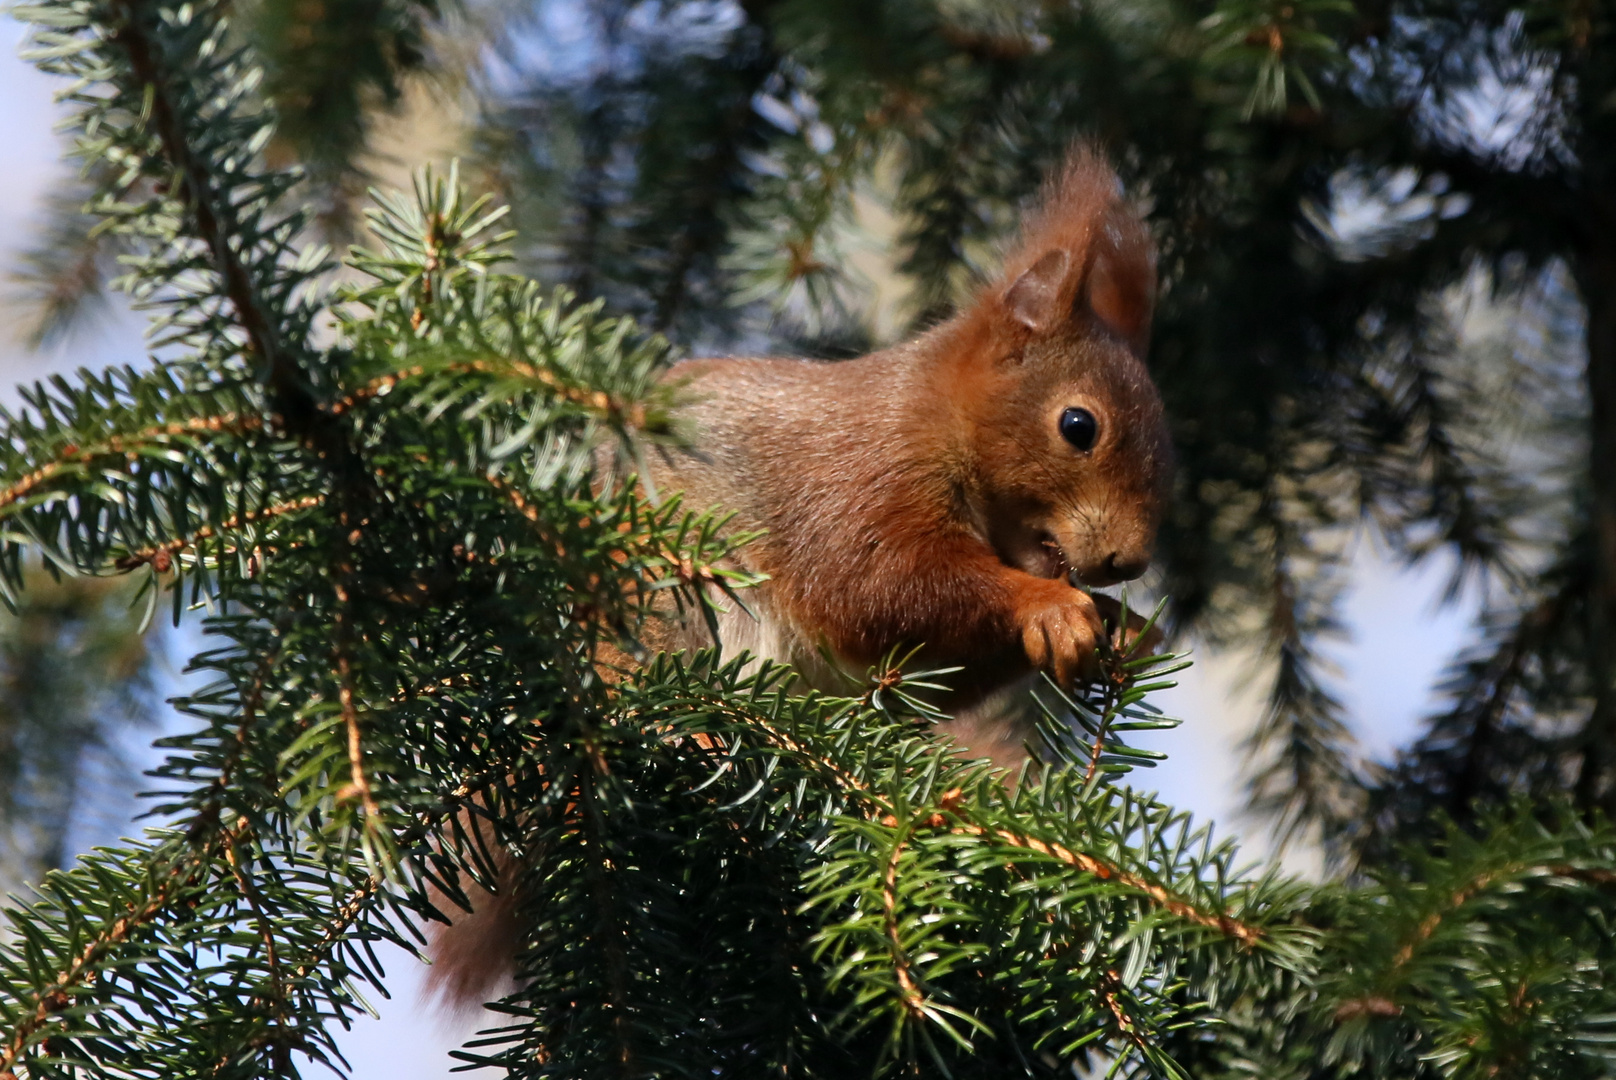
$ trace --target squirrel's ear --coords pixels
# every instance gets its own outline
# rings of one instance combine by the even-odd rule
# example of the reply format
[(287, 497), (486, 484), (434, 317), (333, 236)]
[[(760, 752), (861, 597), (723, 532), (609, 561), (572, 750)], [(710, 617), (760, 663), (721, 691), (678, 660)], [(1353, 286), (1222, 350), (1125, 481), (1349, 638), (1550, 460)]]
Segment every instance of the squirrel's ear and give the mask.
[(1141, 358), (1147, 350), (1154, 295), (1154, 263), (1148, 243), (1126, 233), (1140, 230), (1135, 223), (1133, 230), (1107, 228), (1100, 231), (1086, 272), (1077, 286), (1075, 298), (1067, 280), (1073, 257), (1064, 249), (1055, 249), (1044, 254), (1007, 288), (1003, 301), (1010, 318), (1036, 333), (1047, 332), (1071, 317), (1099, 323), (1107, 331), (1123, 339)]
[(1004, 296), (1005, 306), (1013, 319), (1035, 332), (1048, 331), (1066, 316), (1062, 300), (1070, 256), (1066, 251), (1057, 249), (1044, 254), (1010, 286)]
[(1079, 296), (1079, 305), (1086, 303), (1089, 314), (1108, 330), (1126, 341), (1134, 353), (1141, 358), (1147, 353), (1155, 290), (1155, 263), (1153, 249), (1141, 224), (1126, 211), (1116, 205), (1098, 236), (1088, 273)]
[(1124, 201), (1117, 176), (1094, 150), (1080, 146), (1046, 189), (1041, 205), (1028, 217), (1018, 249), (1006, 261), (1014, 278), (999, 296), (994, 315), (1038, 335), (1069, 326), (1080, 333), (1097, 332), (1118, 337), (1141, 358), (1147, 349), (1155, 290), (1155, 255), (1150, 235), (1135, 212)]

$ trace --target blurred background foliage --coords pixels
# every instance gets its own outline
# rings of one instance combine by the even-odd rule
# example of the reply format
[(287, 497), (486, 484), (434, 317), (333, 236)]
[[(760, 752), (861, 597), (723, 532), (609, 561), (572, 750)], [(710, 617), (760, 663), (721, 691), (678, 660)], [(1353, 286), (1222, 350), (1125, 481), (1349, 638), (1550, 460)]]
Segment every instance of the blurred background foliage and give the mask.
[(52, 581), (41, 573), (20, 599), (17, 611), (0, 613), (0, 891), (13, 891), (51, 869), (69, 865), (78, 852), (68, 845), (70, 830), (88, 809), (79, 796), (91, 792), (104, 798), (111, 788), (133, 793), (135, 779), (118, 750), (119, 734), (128, 728), (151, 726), (156, 704), (157, 636), (142, 631), (127, 581), (73, 578)]
[[(524, 271), (644, 320), (686, 351), (788, 352), (834, 359), (885, 344), (949, 314), (992, 274), (997, 250), (1044, 176), (1078, 139), (1096, 141), (1115, 161), (1159, 238), (1162, 289), (1150, 361), (1170, 411), (1182, 469), (1152, 586), (1172, 598), (1177, 631), (1215, 642), (1264, 645), (1273, 677), (1267, 712), (1251, 739), (1250, 799), (1280, 830), (1318, 837), (1338, 868), (1362, 867), (1518, 795), (1570, 790), (1583, 810), (1616, 810), (1616, 10), (1594, 0), (1515, 4), (1484, 0), (476, 0), (249, 0), (243, 25), (267, 62), (263, 88), (282, 117), (272, 156), (301, 163), (334, 243), (355, 235), (354, 198), (370, 180), (397, 177), (432, 145), (458, 147), (476, 183), (514, 206)], [(1455, 586), (1480, 589), (1485, 610), (1445, 680), (1446, 705), (1392, 761), (1364, 761), (1326, 678), (1320, 648), (1334, 632), (1350, 537), (1367, 526), (1409, 562), (1451, 556)], [(67, 192), (14, 279), (41, 342), (62, 335), (94, 305), (117, 262)], [(74, 756), (47, 747), (82, 742), (116, 692), (86, 682), (31, 720), (27, 680), (8, 680), (0, 728), (53, 733), (0, 768), (0, 807), (24, 807), (47, 774), (70, 796)], [(11, 624), (7, 656), (35, 635), (60, 650), (86, 649), (74, 677), (90, 679), (90, 641), (112, 640), (123, 626), (94, 590)], [(100, 656), (124, 689), (140, 685), (138, 647), (108, 647)]]

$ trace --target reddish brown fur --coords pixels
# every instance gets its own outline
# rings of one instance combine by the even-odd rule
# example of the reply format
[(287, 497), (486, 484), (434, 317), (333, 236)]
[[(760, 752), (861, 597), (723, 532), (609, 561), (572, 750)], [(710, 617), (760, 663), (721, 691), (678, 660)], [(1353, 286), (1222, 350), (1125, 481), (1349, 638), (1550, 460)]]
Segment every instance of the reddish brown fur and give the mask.
[[(690, 360), (669, 375), (687, 386), (691, 446), (665, 453), (652, 468), (658, 491), (684, 491), (687, 505), (735, 511), (734, 529), (768, 531), (738, 554), (740, 562), (771, 577), (746, 599), (759, 618), (733, 611), (720, 622), (722, 645), (795, 664), (809, 682), (843, 690), (818, 659), (824, 644), (844, 666), (858, 671), (901, 643), (924, 644), (931, 662), (962, 665), (951, 732), (966, 748), (1012, 766), (1024, 756), (1025, 721), (1008, 697), (1039, 666), (1069, 682), (1092, 653), (1101, 622), (1095, 601), (1067, 581), (1067, 571), (1094, 586), (1142, 573), (1168, 488), (1171, 449), (1158, 397), (1142, 365), (1154, 292), (1154, 258), (1147, 232), (1121, 199), (1116, 177), (1094, 153), (1078, 152), (1049, 190), (1006, 262), (1006, 274), (955, 318), (898, 347), (842, 363), (750, 359)], [(500, 929), (482, 933), (457, 926), (465, 941), (440, 940), (438, 982), (452, 992), (475, 993)], [(1072, 404), (1095, 412), (1101, 433), (1091, 453), (1080, 453), (1059, 435), (1058, 416)], [(489, 923), (508, 922), (508, 905), (493, 904)], [(681, 644), (701, 644), (705, 632), (691, 625)]]
[[(494, 853), (501, 861), (497, 892), (491, 892), (464, 878), (461, 883), (473, 910), (448, 925), (434, 924), (431, 936), (431, 953), (435, 962), (426, 975), (425, 993), (456, 1008), (480, 1003), (493, 997), (499, 984), (508, 978), (521, 933), (518, 917), (518, 866), (499, 852)], [(433, 901), (444, 913), (454, 913), (456, 905), (437, 889), (431, 889)]]
[[(965, 690), (987, 694), (1039, 665), (1068, 679), (1093, 646), (1094, 606), (1059, 573), (1068, 566), (1088, 584), (1108, 584), (1144, 570), (1166, 489), (1171, 453), (1158, 399), (1142, 364), (1154, 286), (1153, 256), (1147, 233), (1121, 200), (1115, 175), (1091, 152), (1075, 155), (1007, 261), (1007, 274), (967, 310), (913, 342), (845, 363), (731, 359), (687, 362), (673, 369), (695, 399), (686, 411), (696, 429), (693, 451), (666, 455), (655, 479), (662, 489), (685, 489), (690, 506), (716, 504), (737, 512), (736, 527), (768, 530), (740, 558), (772, 577), (759, 598), (765, 616), (785, 623), (790, 641), (782, 659), (800, 662), (822, 642), (850, 666), (863, 667), (899, 643), (925, 644), (933, 661), (966, 664)], [(1058, 435), (1058, 416), (1067, 405), (1087, 406), (1101, 418), (1101, 439), (1089, 456), (1078, 453)], [(1046, 554), (1043, 539), (1054, 539), (1067, 566)]]

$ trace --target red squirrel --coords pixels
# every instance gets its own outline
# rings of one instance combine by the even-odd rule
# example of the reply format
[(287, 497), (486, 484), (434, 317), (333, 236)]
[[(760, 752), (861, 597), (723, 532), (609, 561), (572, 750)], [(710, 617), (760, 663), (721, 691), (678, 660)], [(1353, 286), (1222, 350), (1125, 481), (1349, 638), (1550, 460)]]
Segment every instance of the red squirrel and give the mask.
[[(741, 650), (794, 665), (810, 685), (843, 693), (848, 685), (825, 666), (820, 649), (857, 675), (901, 643), (922, 646), (924, 664), (959, 665), (947, 728), (964, 752), (1014, 767), (1026, 757), (1027, 686), (1040, 668), (1068, 686), (1092, 654), (1116, 603), (1072, 585), (1107, 586), (1143, 574), (1170, 483), (1171, 449), (1160, 400), (1143, 364), (1155, 291), (1154, 251), (1146, 229), (1122, 198), (1117, 177), (1095, 153), (1080, 150), (1051, 184), (1005, 263), (1004, 275), (959, 314), (909, 342), (857, 359), (835, 363), (784, 359), (705, 359), (676, 364), (667, 377), (681, 387), (687, 444), (652, 455), (652, 479), (658, 492), (683, 491), (686, 505), (734, 511), (733, 529), (766, 532), (737, 553), (737, 562), (769, 577), (719, 618), (719, 637), (727, 655)], [(431, 982), (451, 1000), (470, 1004), (508, 970), (517, 932), (511, 889), (484, 901), (437, 936)], [(708, 643), (705, 627), (693, 619), (652, 636), (668, 649)]]
[[(1110, 168), (1092, 151), (1079, 151), (1049, 186), (1005, 264), (1004, 275), (959, 314), (912, 341), (853, 360), (709, 359), (678, 363), (668, 377), (684, 385), (689, 442), (653, 459), (652, 476), (659, 491), (683, 491), (689, 507), (718, 506), (735, 513), (733, 528), (765, 532), (738, 553), (738, 562), (769, 577), (745, 597), (756, 617), (735, 609), (720, 619), (720, 639), (728, 655), (742, 649), (793, 665), (811, 686), (844, 693), (848, 684), (824, 668), (820, 647), (857, 676), (899, 644), (924, 646), (920, 663), (955, 666), (951, 733), (969, 754), (1019, 764), (1029, 730), (1016, 702), (1038, 668), (1070, 686), (1103, 632), (1096, 600), (1067, 580), (1102, 588), (1143, 574), (1170, 483), (1171, 447), (1160, 400), (1143, 364), (1155, 291), (1154, 246)], [(700, 627), (678, 645), (699, 644)], [(1114, 621), (1116, 602), (1099, 597)]]

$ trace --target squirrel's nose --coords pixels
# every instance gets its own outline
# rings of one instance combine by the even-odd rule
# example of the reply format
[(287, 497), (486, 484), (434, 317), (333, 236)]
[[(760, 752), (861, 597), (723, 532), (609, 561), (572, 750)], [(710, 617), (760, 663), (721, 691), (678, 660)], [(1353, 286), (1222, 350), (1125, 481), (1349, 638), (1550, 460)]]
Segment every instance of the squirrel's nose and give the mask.
[(1103, 588), (1140, 577), (1148, 567), (1150, 561), (1147, 554), (1112, 552), (1097, 564), (1091, 564), (1088, 569), (1077, 569), (1072, 575), (1075, 582), (1094, 588)]
[(1132, 580), (1138, 578), (1149, 568), (1149, 556), (1134, 553), (1124, 554), (1113, 552), (1105, 559), (1104, 568), (1106, 576), (1118, 582)]

